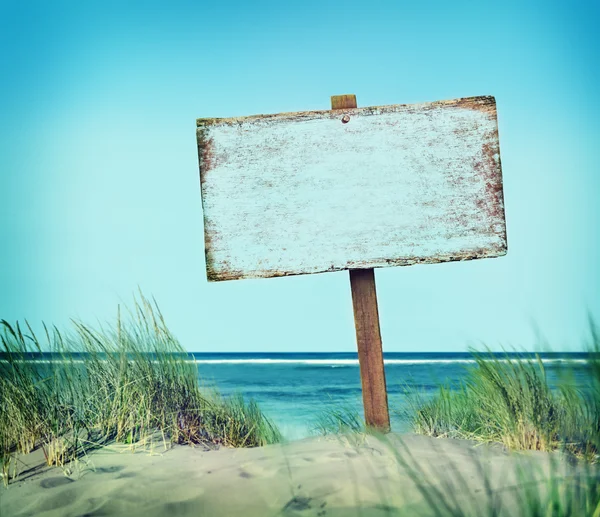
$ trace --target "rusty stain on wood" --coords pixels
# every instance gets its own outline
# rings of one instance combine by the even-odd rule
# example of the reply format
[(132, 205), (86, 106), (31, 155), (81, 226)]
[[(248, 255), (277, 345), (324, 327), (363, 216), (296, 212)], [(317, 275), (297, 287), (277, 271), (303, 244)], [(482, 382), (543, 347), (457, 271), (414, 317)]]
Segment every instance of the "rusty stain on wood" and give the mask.
[(506, 235), (495, 99), (491, 97), (476, 97), (420, 104), (354, 108), (215, 119), (197, 119), (197, 129), (208, 279), (213, 280), (271, 277), (342, 270), (431, 263), (501, 256), (506, 253)]

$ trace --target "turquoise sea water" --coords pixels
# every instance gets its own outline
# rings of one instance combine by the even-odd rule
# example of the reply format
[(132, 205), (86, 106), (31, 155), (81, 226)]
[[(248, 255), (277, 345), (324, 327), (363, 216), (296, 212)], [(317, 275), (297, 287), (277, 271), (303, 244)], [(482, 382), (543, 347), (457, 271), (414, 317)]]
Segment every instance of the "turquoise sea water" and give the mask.
[[(193, 359), (197, 361), (200, 383), (218, 387), (222, 394), (227, 395), (238, 392), (255, 399), (266, 414), (274, 420), (288, 439), (297, 439), (309, 435), (319, 412), (324, 410), (342, 405), (356, 409), (362, 416), (362, 401), (359, 366), (356, 353), (192, 353)], [(473, 357), (468, 353), (385, 353), (384, 358), (392, 429), (399, 432), (410, 431), (407, 400), (405, 393), (405, 388), (417, 390), (425, 397), (431, 396), (437, 389), (440, 383), (459, 383), (474, 364)], [(551, 385), (557, 385), (567, 364), (573, 375), (567, 380), (585, 386), (587, 379), (586, 354), (569, 353), (546, 353), (540, 355)]]
[[(188, 353), (188, 360), (197, 364), (199, 384), (216, 389), (225, 396), (240, 393), (257, 401), (262, 409), (279, 427), (286, 438), (291, 440), (306, 437), (312, 433), (318, 414), (330, 408), (347, 407), (362, 415), (362, 396), (359, 365), (356, 353), (194, 353)], [(392, 430), (398, 432), (410, 431), (410, 406), (407, 401), (406, 390), (419, 393), (422, 399), (430, 398), (438, 389), (440, 384), (458, 385), (476, 364), (471, 353), (414, 353), (384, 353), (384, 359)], [(542, 361), (551, 387), (566, 382), (585, 387), (590, 379), (586, 353), (543, 353), (538, 356)], [(26, 358), (42, 364), (63, 360), (59, 355), (48, 353), (31, 353)], [(494, 354), (501, 359), (536, 358), (534, 354), (504, 354)], [(75, 363), (84, 354), (74, 353)], [(0, 352), (0, 361), (5, 360)]]

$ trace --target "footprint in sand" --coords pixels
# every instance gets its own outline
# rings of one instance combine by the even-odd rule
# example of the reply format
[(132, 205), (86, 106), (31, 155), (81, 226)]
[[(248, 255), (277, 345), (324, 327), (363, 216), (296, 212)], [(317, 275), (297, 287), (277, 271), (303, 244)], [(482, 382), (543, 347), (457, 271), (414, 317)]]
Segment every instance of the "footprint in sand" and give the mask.
[(44, 479), (40, 482), (40, 486), (47, 489), (59, 487), (71, 483), (75, 481), (67, 477), (52, 477), (50, 478)]
[(100, 467), (95, 469), (96, 473), (104, 474), (107, 473), (114, 473), (119, 472), (125, 468), (122, 466), (112, 466), (110, 467)]
[(49, 497), (42, 497), (37, 500), (35, 506), (30, 509), (33, 510), (33, 516), (43, 512), (51, 512), (54, 510), (59, 510), (71, 505), (77, 500), (77, 495), (74, 487), (50, 493)]
[(132, 478), (136, 477), (136, 474), (130, 472), (126, 472), (117, 476), (117, 479), (128, 478)]
[(285, 506), (283, 507), (282, 512), (284, 513), (288, 511), (301, 511), (306, 510), (311, 508), (311, 504), (312, 498), (308, 497), (300, 496), (295, 496), (287, 502)]

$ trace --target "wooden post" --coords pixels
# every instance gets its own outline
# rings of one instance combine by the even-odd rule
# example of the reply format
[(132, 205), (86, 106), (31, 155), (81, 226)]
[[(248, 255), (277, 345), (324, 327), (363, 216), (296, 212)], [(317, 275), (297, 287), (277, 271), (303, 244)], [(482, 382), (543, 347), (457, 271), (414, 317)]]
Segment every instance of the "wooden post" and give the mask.
[[(374, 271), (374, 268), (349, 270), (351, 287), (362, 388), (365, 419), (366, 424), (383, 432), (389, 432), (390, 425), (382, 347), (380, 331)], [(331, 110), (357, 108), (356, 95), (351, 95), (331, 96)]]

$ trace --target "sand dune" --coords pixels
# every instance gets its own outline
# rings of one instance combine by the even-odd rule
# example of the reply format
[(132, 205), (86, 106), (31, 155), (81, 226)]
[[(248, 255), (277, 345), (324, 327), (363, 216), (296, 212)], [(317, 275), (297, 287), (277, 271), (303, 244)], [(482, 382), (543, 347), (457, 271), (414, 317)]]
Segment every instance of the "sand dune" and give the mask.
[[(438, 439), (414, 435), (390, 435), (385, 441), (371, 436), (354, 438), (332, 437), (312, 438), (284, 444), (252, 449), (234, 449), (206, 450), (184, 446), (175, 446), (166, 451), (159, 444), (151, 450), (133, 452), (122, 446), (112, 446), (93, 452), (66, 476), (61, 469), (41, 467), (42, 456), (39, 451), (32, 453), (21, 467), (21, 475), (6, 488), (0, 489), (0, 513), (2, 517), (23, 516), (56, 517), (61, 516), (215, 516), (351, 516), (434, 515), (433, 507), (443, 500), (452, 507), (470, 509), (473, 515), (485, 515), (484, 509), (494, 497), (501, 504), (505, 515), (515, 516), (521, 513), (515, 489), (521, 482), (516, 465), (525, 466), (534, 485), (544, 486), (550, 471), (551, 459), (559, 456), (539, 453), (512, 456), (499, 447), (473, 446), (472, 442)], [(566, 463), (560, 462), (557, 468), (566, 472)], [(436, 492), (444, 496), (435, 502)]]

